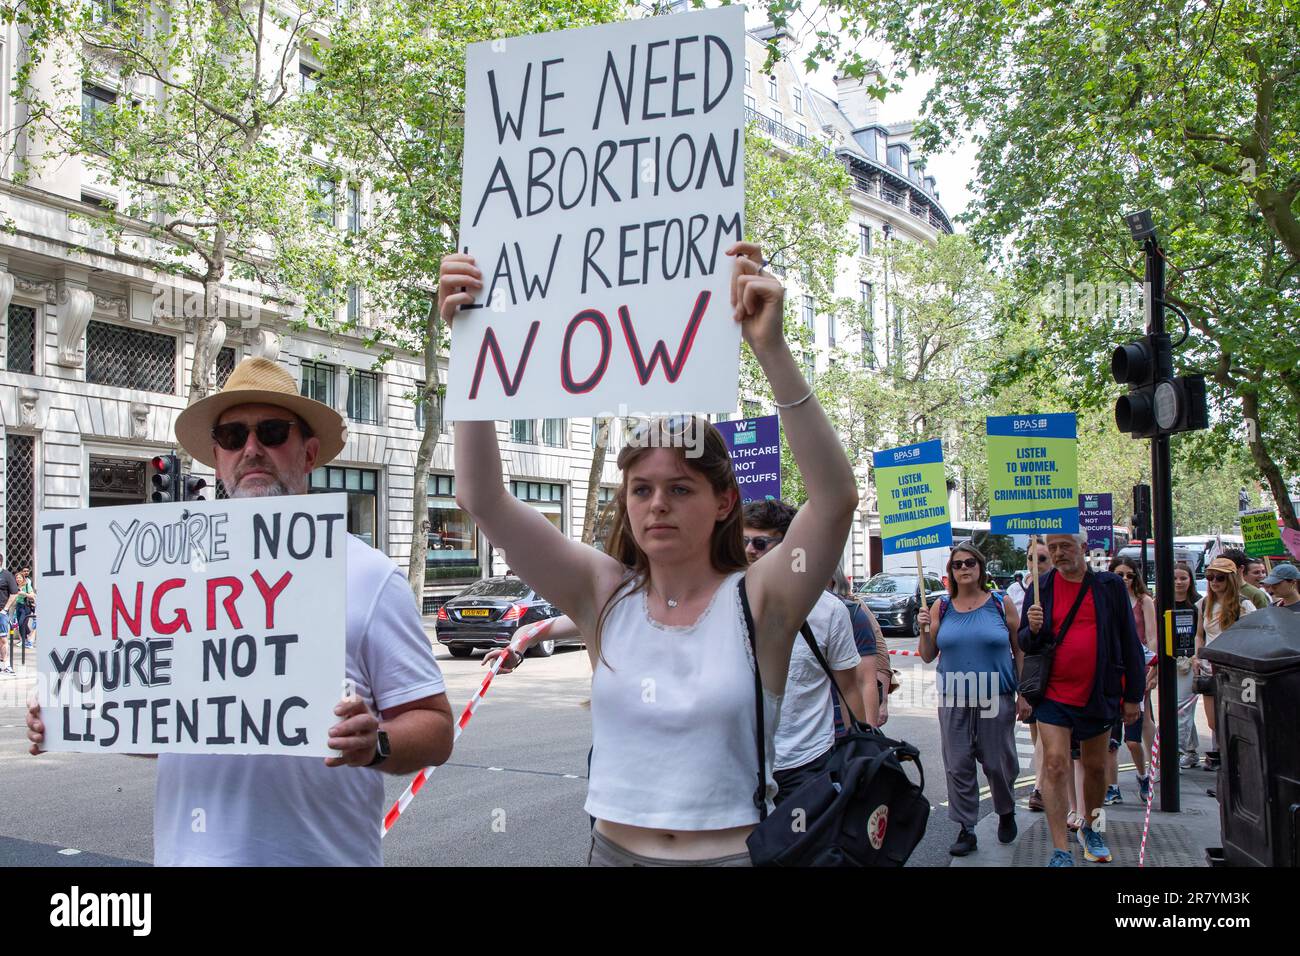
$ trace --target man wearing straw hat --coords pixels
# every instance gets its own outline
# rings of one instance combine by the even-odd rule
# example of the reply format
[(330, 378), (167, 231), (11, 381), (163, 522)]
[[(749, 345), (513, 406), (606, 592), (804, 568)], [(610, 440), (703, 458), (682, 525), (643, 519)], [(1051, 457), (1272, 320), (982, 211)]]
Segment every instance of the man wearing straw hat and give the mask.
[[(329, 745), (337, 754), (326, 759), (275, 755), (160, 754), (155, 803), (154, 842), (156, 865), (382, 865), (380, 826), (384, 808), (382, 772), (404, 775), (449, 759), (454, 727), (444, 682), (405, 578), (391, 559), (349, 534), (347, 554), (346, 675), (356, 690), (334, 708), (339, 721), (329, 732)], [(191, 405), (176, 419), (176, 439), (197, 460), (214, 468), (231, 498), (307, 494), (310, 471), (338, 456), (346, 442), (344, 419), (334, 409), (301, 395), (290, 373), (273, 361), (251, 357), (235, 368), (222, 390)], [(39, 753), (44, 733), (37, 702), (31, 703), (27, 720), (32, 753)]]

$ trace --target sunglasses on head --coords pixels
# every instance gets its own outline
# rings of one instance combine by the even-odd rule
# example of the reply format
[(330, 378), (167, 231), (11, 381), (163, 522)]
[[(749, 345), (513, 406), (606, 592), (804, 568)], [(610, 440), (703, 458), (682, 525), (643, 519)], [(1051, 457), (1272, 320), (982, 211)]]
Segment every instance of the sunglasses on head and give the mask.
[(258, 422), (252, 429), (242, 422), (231, 422), (214, 426), (211, 431), (213, 440), (225, 451), (238, 451), (245, 447), (250, 431), (256, 434), (258, 442), (265, 447), (278, 447), (288, 439), (290, 429), (299, 423), (292, 420), (271, 419)]
[(972, 569), (978, 567), (979, 561), (974, 558), (955, 559), (955, 558), (951, 560), (951, 565), (953, 569)]
[(769, 545), (774, 545), (780, 542), (783, 536), (744, 536), (744, 542), (746, 546), (752, 546), (755, 551), (763, 553)]
[(676, 415), (666, 417), (647, 419), (638, 419), (628, 433), (631, 444), (642, 444), (645, 439), (653, 434), (682, 435), (693, 428), (696, 420), (692, 415)]

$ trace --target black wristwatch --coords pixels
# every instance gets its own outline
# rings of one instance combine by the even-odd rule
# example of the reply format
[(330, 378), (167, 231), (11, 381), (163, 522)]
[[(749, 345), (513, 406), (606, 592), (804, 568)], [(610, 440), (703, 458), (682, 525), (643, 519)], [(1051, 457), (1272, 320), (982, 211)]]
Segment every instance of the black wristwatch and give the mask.
[(388, 758), (391, 754), (390, 742), (387, 733), (380, 728), (377, 732), (377, 739), (375, 756), (370, 763), (365, 766), (370, 767), (374, 767), (380, 764)]

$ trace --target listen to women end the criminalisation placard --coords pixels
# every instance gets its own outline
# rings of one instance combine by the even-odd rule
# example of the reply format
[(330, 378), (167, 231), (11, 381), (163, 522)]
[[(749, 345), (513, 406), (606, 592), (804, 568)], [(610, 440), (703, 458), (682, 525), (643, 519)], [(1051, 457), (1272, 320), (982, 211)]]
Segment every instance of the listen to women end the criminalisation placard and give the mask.
[(741, 237), (744, 200), (744, 7), (732, 7), (475, 44), (468, 47), (460, 247), (474, 256), (485, 280), (481, 296), (454, 321), (445, 414), (453, 420), (622, 415), (663, 411), (726, 411), (736, 407), (740, 331), (729, 300), (732, 260), (724, 252)]
[(947, 487), (941, 440), (933, 440), (873, 453), (874, 478), (880, 510), (882, 553), (889, 555), (952, 545), (952, 530), (947, 498)]
[(1077, 533), (1080, 527), (1077, 479), (1077, 435), (1076, 416), (1072, 413), (987, 417), (990, 532), (997, 534), (1036, 533)]
[(151, 753), (270, 753), (328, 757), (327, 732), (338, 720), (332, 711), (345, 692), (346, 497), (338, 494), (49, 511), (38, 515), (38, 561), (42, 616), (38, 676), (46, 749), (56, 751)]

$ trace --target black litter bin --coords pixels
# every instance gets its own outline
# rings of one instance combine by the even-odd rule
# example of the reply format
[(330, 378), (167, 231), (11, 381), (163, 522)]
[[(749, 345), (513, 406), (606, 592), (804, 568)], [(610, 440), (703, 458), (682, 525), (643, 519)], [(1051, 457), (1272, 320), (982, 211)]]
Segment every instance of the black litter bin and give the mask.
[(1284, 608), (1268, 608), (1245, 616), (1205, 648), (1201, 655), (1214, 666), (1217, 739), (1222, 761), (1217, 784), (1226, 866), (1294, 867), (1300, 864), (1300, 613)]

